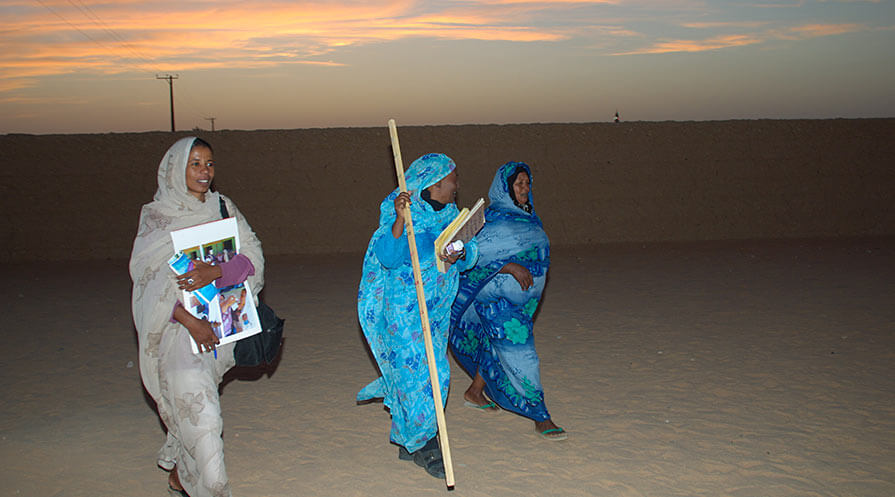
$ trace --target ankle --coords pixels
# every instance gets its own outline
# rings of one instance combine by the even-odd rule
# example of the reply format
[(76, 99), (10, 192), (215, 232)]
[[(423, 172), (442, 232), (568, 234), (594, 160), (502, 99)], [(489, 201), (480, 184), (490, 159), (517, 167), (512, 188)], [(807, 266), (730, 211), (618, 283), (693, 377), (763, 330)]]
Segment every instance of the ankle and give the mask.
[(177, 474), (177, 469), (176, 465), (169, 473), (168, 482), (170, 487), (176, 490), (182, 490), (183, 488), (180, 482), (178, 472)]
[(432, 438), (428, 440), (426, 444), (420, 449), (418, 450), (439, 450), (438, 436), (437, 435)]

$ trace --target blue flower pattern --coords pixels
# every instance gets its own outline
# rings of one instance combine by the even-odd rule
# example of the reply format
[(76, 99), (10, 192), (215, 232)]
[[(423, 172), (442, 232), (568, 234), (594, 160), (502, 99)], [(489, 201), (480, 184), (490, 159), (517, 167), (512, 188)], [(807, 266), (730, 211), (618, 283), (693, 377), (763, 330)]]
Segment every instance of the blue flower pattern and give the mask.
[[(390, 440), (413, 452), (435, 435), (436, 429), (434, 406), (412, 268), (409, 256), (396, 267), (385, 267), (380, 261), (374, 248), (381, 237), (391, 237), (391, 227), (395, 217), (394, 208), (395, 190), (384, 199), (380, 206), (380, 222), (368, 245), (358, 295), (358, 317), (365, 336), (382, 375), (357, 393), (357, 401), (382, 398), (392, 417)], [(413, 190), (411, 208), (437, 370), (443, 402), (447, 399), (450, 367), (447, 358), (447, 342), (450, 320), (450, 307), (458, 290), (459, 271), (473, 266), (477, 256), (477, 244), (474, 239), (467, 246), (466, 261), (452, 266), (443, 275), (436, 269), (433, 242), (436, 236), (459, 212), (455, 204), (450, 204), (438, 212), (420, 197), (420, 192), (445, 176), (455, 167), (452, 160), (441, 154), (428, 154), (413, 162), (405, 173), (408, 190)], [(402, 242), (406, 248), (406, 236)]]
[[(489, 190), (490, 204), (486, 212), (486, 225), (478, 235), (479, 260), (476, 267), (461, 275), (459, 292), (451, 311), (450, 345), (459, 363), (471, 375), (480, 372), (486, 381), (486, 394), (503, 408), (539, 421), (549, 418), (540, 381), (539, 360), (534, 345), (532, 320), (541, 298), (550, 262), (549, 242), (540, 219), (534, 211), (527, 213), (513, 203), (507, 181), (519, 166), (524, 168), (533, 182), (530, 168), (522, 163), (513, 162), (503, 165), (497, 172)], [(498, 273), (510, 261), (528, 268), (534, 279), (533, 287), (523, 292), (512, 275)], [(529, 203), (533, 200), (530, 192)]]

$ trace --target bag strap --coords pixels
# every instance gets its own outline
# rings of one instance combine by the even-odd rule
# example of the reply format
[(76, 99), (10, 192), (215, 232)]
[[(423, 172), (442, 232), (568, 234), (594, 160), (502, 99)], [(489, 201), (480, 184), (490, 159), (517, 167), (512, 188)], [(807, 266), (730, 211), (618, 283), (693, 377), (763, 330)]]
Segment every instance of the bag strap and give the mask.
[(223, 197), (219, 196), (220, 207), (220, 211), (222, 218), (226, 218), (230, 217), (229, 213), (227, 208)]

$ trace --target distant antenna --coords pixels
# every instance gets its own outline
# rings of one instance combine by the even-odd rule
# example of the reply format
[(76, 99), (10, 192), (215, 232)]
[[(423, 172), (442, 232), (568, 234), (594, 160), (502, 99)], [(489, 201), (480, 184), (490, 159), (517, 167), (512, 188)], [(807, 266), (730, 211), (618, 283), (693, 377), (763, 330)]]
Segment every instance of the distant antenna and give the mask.
[(211, 125), (211, 131), (214, 132), (215, 130), (214, 122), (216, 118), (214, 117), (213, 117), (204, 118), (204, 119), (210, 121)]
[(168, 80), (169, 86), (170, 105), (171, 127), (171, 132), (175, 132), (174, 106), (173, 93), (173, 79), (178, 79), (179, 75), (175, 74), (174, 75), (168, 74), (161, 76), (157, 74), (156, 77), (158, 79), (164, 79)]

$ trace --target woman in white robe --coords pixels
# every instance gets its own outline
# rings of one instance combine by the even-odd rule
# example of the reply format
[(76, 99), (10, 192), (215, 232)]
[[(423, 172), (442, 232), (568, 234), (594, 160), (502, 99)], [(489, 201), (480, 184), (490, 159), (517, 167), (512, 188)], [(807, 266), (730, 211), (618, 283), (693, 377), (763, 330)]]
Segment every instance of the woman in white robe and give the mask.
[[(211, 146), (194, 136), (177, 141), (165, 154), (158, 168), (158, 188), (153, 201), (143, 206), (129, 267), (133, 282), (132, 311), (138, 336), (140, 371), (145, 388), (157, 404), (159, 415), (167, 429), (167, 440), (158, 453), (158, 466), (169, 472), (169, 491), (174, 495), (187, 495), (191, 497), (229, 497), (231, 493), (224, 461), (222, 433), (223, 428), (218, 389), (224, 373), (235, 365), (232, 343), (220, 346), (208, 322), (192, 317), (180, 302), (183, 290), (193, 291), (214, 281), (218, 285), (239, 283), (248, 279), (255, 298), (263, 286), (264, 260), (260, 242), (234, 203), (224, 196), (209, 190), (215, 174)], [(170, 231), (221, 219), (220, 199), (225, 201), (229, 214), (237, 219), (241, 248), (238, 256), (224, 264), (211, 266), (197, 260), (195, 269), (178, 278), (166, 263), (174, 253)], [(191, 335), (203, 352), (195, 355), (190, 345)]]

